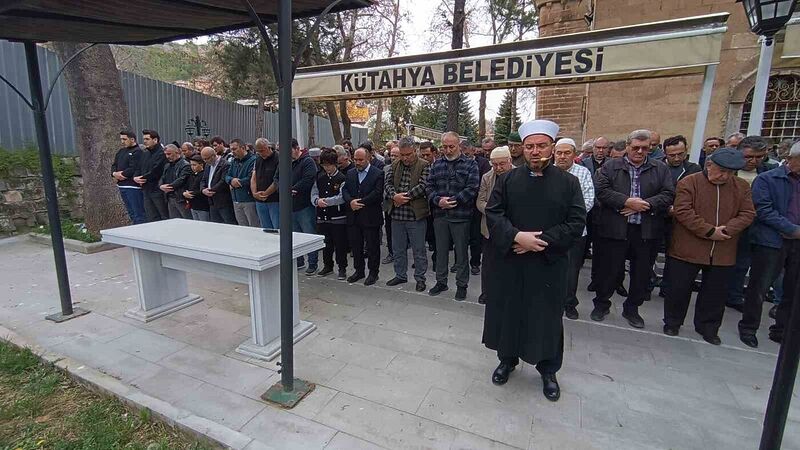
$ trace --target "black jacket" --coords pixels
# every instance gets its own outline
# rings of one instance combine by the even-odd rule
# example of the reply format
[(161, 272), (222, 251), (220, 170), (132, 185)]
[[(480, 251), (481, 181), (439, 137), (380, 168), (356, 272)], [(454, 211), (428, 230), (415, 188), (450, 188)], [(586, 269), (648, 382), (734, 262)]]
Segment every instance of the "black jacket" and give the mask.
[[(342, 189), (346, 178), (344, 174), (337, 170), (331, 177), (323, 170), (317, 174), (315, 185), (318, 197), (323, 199), (333, 197), (340, 195)], [(340, 204), (316, 209), (318, 222), (328, 223), (344, 219), (346, 215), (346, 209), (344, 204)]]
[[(319, 169), (314, 160), (304, 153), (297, 159), (292, 161), (292, 185), (291, 189), (296, 192), (292, 198), (292, 207), (293, 213), (312, 206), (310, 198), (311, 190), (316, 178)], [(279, 183), (279, 179), (282, 175), (278, 169), (274, 179), (275, 183)]]
[(673, 180), (674, 184), (677, 185), (677, 182), (681, 180), (687, 176), (696, 173), (701, 172), (702, 170), (701, 166), (695, 163), (694, 163), (687, 160), (682, 164), (683, 170), (679, 175), (676, 180)]
[(179, 158), (175, 163), (167, 163), (164, 168), (161, 180), (159, 185), (167, 184), (171, 185), (174, 189), (172, 192), (166, 193), (167, 198), (176, 197), (180, 201), (184, 200), (183, 193), (186, 189), (188, 182), (188, 178), (191, 173), (191, 165), (183, 158)]
[[(594, 180), (597, 203), (594, 208), (599, 211), (592, 219), (598, 237), (622, 240), (627, 239), (628, 218), (620, 214), (626, 200), (630, 198), (631, 186), (630, 170), (626, 158), (614, 158), (604, 162), (603, 166), (597, 171)], [(663, 162), (648, 159), (642, 166), (640, 178), (640, 186), (641, 198), (650, 204), (650, 209), (642, 213), (641, 230), (643, 239), (657, 239), (662, 237), (665, 217), (674, 199), (675, 189), (669, 169)]]
[(209, 206), (208, 197), (202, 194), (202, 191), (204, 187), (202, 184), (204, 172), (193, 173), (191, 171), (187, 181), (187, 186), (186, 191), (193, 193), (195, 198), (188, 200), (191, 209), (201, 211), (209, 211)]
[(142, 187), (145, 192), (161, 192), (159, 188), (159, 181), (162, 175), (164, 167), (167, 161), (163, 151), (163, 147), (160, 143), (152, 149), (143, 149), (140, 164), (140, 175), (146, 179), (146, 183)]
[[(223, 208), (227, 206), (232, 207), (232, 200), (228, 184), (226, 183), (225, 179), (229, 166), (224, 157), (219, 157), (216, 168), (211, 181), (211, 190), (215, 191), (215, 195), (211, 197), (207, 197), (210, 206), (217, 208)], [(209, 186), (209, 177), (211, 166), (207, 164), (204, 170), (201, 183), (201, 191)]]
[(142, 151), (138, 145), (138, 144), (131, 147), (123, 148), (119, 149), (112, 164), (112, 172), (122, 171), (122, 175), (128, 179), (121, 181), (117, 181), (117, 186), (123, 186), (139, 188), (140, 186), (132, 179), (140, 174), (140, 161), (142, 157)]
[[(383, 223), (383, 212), (384, 172), (380, 169), (374, 166), (370, 165), (368, 172), (362, 183), (359, 184), (358, 177), (358, 170), (351, 170), (347, 173), (345, 183), (342, 189), (342, 193), (347, 213), (347, 224), (368, 227), (380, 227)], [(350, 202), (354, 199), (359, 199), (366, 206), (357, 211), (353, 211), (350, 207)]]

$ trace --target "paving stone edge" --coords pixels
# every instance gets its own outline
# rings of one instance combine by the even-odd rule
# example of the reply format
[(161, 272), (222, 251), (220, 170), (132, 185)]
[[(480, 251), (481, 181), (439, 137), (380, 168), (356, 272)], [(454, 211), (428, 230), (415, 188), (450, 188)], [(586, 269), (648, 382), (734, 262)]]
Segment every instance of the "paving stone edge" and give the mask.
[(148, 395), (136, 388), (126, 384), (114, 377), (92, 368), (74, 359), (50, 351), (32, 343), (19, 334), (0, 325), (0, 340), (24, 348), (28, 348), (45, 363), (51, 364), (63, 371), (75, 381), (100, 394), (117, 398), (127, 405), (138, 410), (149, 410), (155, 417), (173, 427), (177, 428), (202, 442), (228, 449), (243, 449), (252, 443), (268, 447), (241, 433), (185, 410), (175, 407), (168, 403)]

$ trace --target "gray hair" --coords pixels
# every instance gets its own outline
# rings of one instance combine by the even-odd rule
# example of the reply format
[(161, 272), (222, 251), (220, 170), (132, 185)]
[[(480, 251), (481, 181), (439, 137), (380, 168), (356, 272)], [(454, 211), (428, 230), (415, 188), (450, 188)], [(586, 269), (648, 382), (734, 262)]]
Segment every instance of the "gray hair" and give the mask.
[(651, 137), (651, 131), (644, 129), (634, 131), (629, 134), (626, 140), (626, 145), (630, 145), (633, 140), (650, 141)]
[(491, 137), (487, 137), (483, 139), (482, 138), (481, 144), (489, 144), (493, 145), (495, 144), (495, 140)]
[(443, 133), (441, 137), (441, 141), (444, 141), (446, 137), (447, 138), (453, 138), (460, 142), (461, 140), (459, 134), (453, 131), (448, 131)]
[(411, 136), (405, 136), (399, 140), (398, 147), (402, 149), (403, 148), (415, 148), (416, 144), (414, 140)]
[(584, 142), (581, 148), (581, 151), (584, 152), (588, 150), (593, 148), (595, 139), (591, 139), (585, 142)]
[(256, 139), (254, 145), (256, 148), (265, 147), (270, 147), (270, 142), (265, 138), (261, 137)]
[(744, 139), (746, 136), (746, 135), (740, 132), (736, 132), (727, 136), (726, 141), (728, 141), (733, 138), (736, 138), (740, 140)]
[(165, 151), (168, 150), (174, 150), (172, 151), (178, 152), (180, 151), (178, 147), (176, 145), (172, 144), (167, 144), (164, 149)]
[(188, 142), (185, 142), (181, 144), (181, 147), (186, 146), (194, 150), (194, 147), (192, 143)]
[(799, 141), (795, 143), (794, 143), (789, 151), (788, 157), (792, 158), (800, 156), (800, 141)]

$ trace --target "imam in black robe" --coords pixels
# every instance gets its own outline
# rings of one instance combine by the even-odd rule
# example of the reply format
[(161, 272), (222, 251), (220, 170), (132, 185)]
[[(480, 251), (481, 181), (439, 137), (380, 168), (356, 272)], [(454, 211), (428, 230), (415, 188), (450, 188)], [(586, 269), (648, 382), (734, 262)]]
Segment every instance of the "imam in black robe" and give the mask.
[[(518, 357), (531, 365), (542, 361), (560, 358), (563, 348), (562, 312), (566, 296), (568, 267), (567, 252), (575, 240), (581, 237), (586, 222), (586, 211), (580, 183), (576, 177), (550, 164), (544, 169), (542, 176), (533, 176), (527, 165), (513, 170), (497, 179), (486, 210), (494, 263), (486, 302), (483, 341), (487, 348), (496, 350), (500, 359)], [(540, 238), (549, 244), (542, 252), (529, 252), (519, 255), (514, 253), (512, 248), (516, 234), (521, 231), (544, 231)]]

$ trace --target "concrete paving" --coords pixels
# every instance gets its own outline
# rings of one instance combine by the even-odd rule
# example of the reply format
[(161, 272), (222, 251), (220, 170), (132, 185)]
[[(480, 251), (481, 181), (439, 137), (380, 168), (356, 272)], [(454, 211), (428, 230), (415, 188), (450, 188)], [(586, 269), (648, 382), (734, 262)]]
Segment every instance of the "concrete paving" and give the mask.
[[(559, 375), (563, 398), (555, 404), (544, 400), (536, 369), (522, 364), (503, 388), (492, 385), (489, 378), (498, 360), (481, 343), (483, 307), (474, 303), (479, 293), (479, 277), (472, 276), (467, 303), (453, 301), (454, 289), (434, 298), (413, 292), (413, 283), (388, 289), (392, 266), (382, 265), (381, 279), (376, 286), (350, 285), (332, 278), (300, 277), (302, 319), (315, 323), (319, 329), (295, 346), (296, 376), (317, 384), (316, 389), (293, 410), (279, 410), (259, 400), (260, 395), (280, 378), (277, 365), (242, 357), (233, 350), (250, 335), (247, 287), (190, 274), (190, 290), (206, 298), (201, 303), (146, 324), (122, 316), (138, 302), (129, 249), (119, 249), (92, 255), (67, 253), (73, 299), (92, 314), (61, 324), (44, 321), (44, 316), (58, 310), (58, 298), (50, 248), (19, 240), (0, 243), (0, 336), (33, 345), (60, 364), (103, 389), (151, 409), (171, 421), (233, 448), (271, 449), (756, 449), (779, 346), (766, 337), (766, 308), (758, 351), (745, 347), (736, 337), (737, 312), (727, 309), (719, 348), (703, 342), (691, 325), (691, 313), (678, 338), (661, 334), (662, 299), (656, 297), (641, 309), (647, 328), (635, 331), (620, 317), (621, 298), (615, 296), (613, 313), (602, 324), (589, 321), (591, 292), (580, 291), (579, 321), (565, 321), (565, 363)], [(800, 449), (800, 402), (795, 395), (784, 439), (784, 449)], [(588, 285), (588, 267), (579, 286)]]

